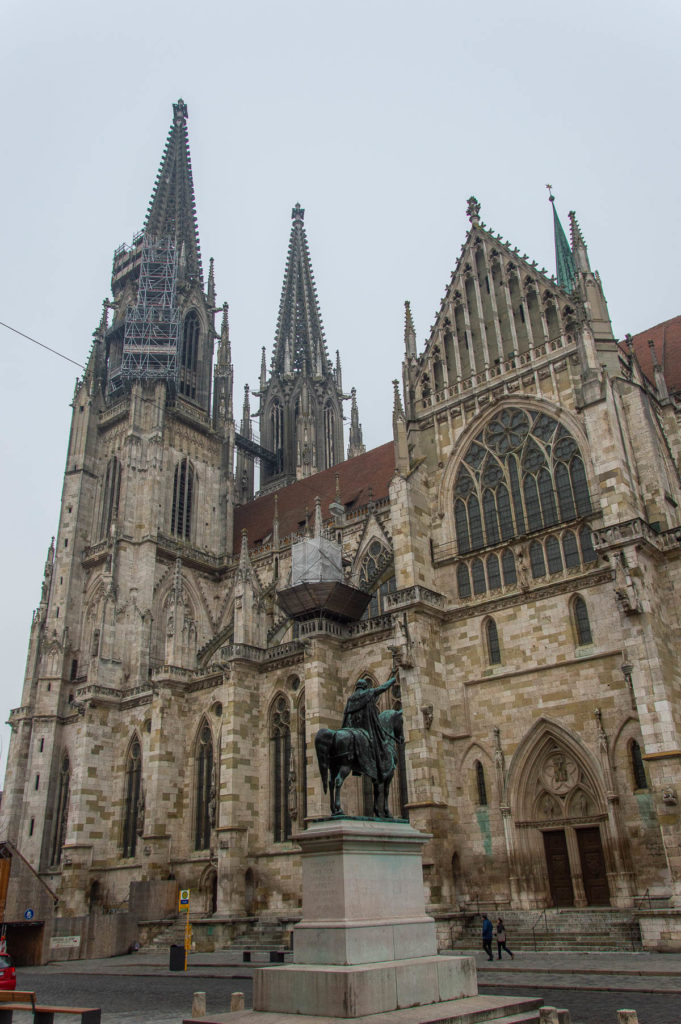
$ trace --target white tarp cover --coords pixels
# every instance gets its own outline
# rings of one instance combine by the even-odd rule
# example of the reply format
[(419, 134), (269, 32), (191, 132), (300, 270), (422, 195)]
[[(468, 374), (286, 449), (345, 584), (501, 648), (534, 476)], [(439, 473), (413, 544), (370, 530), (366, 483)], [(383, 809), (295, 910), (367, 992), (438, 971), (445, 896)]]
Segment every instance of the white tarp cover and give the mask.
[(295, 544), (292, 549), (292, 563), (291, 586), (295, 586), (303, 583), (334, 582), (342, 580), (342, 562), (340, 546), (332, 541), (321, 538), (305, 539)]

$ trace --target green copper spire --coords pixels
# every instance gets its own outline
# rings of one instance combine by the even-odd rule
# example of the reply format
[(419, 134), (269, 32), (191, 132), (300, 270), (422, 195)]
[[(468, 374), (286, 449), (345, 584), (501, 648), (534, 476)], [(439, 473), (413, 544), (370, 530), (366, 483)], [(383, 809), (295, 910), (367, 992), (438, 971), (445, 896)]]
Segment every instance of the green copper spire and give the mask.
[(547, 185), (549, 192), (549, 199), (553, 208), (554, 233), (556, 260), (556, 275), (559, 286), (571, 294), (574, 288), (576, 276), (576, 270), (572, 252), (555, 207), (555, 198), (552, 193), (551, 186)]

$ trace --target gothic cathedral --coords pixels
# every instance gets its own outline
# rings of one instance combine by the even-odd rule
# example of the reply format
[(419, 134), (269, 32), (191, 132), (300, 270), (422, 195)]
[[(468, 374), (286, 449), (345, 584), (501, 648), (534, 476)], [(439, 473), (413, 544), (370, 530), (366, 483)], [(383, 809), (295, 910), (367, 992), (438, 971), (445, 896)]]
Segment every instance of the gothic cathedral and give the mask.
[[(419, 345), (407, 302), (402, 382), (394, 381), (393, 440), (376, 449), (364, 449), (355, 390), (344, 393), (340, 357), (329, 358), (301, 206), (295, 205), (271, 360), (264, 350), (253, 415), (248, 387), (237, 427), (227, 304), (218, 308), (212, 260), (204, 283), (189, 152), (186, 104), (178, 101), (142, 231), (114, 253), (111, 291), (75, 394), (57, 537), (49, 548), (39, 606), (33, 615), (22, 704), (10, 713), (12, 736), (2, 810), (0, 858), (11, 862), (4, 920), (21, 946), (23, 909), (29, 892), (42, 932), (35, 960), (57, 959), (63, 934), (81, 936), (73, 955), (105, 955), (160, 936), (176, 909), (177, 887), (190, 889), (198, 948), (231, 943), (255, 923), (283, 931), (300, 915), (300, 864), (294, 835), (328, 810), (314, 759), (314, 733), (340, 724), (346, 697), (362, 674), (382, 684), (396, 668), (399, 682), (388, 699), (403, 710), (406, 741), (391, 810), (431, 836), (423, 861), (424, 882), (442, 947), (458, 944), (479, 908), (500, 910), (518, 934), (542, 908), (561, 908), (579, 932), (579, 915), (600, 907), (605, 931), (632, 928), (645, 948), (681, 948), (681, 671), (681, 317), (620, 343), (613, 335), (604, 290), (573, 212), (568, 240), (553, 206), (557, 272), (554, 278), (483, 223), (476, 198), (468, 201), (470, 228), (425, 347)], [(364, 814), (372, 801), (356, 778), (343, 791), (350, 813)], [(344, 402), (350, 425), (345, 449)]]

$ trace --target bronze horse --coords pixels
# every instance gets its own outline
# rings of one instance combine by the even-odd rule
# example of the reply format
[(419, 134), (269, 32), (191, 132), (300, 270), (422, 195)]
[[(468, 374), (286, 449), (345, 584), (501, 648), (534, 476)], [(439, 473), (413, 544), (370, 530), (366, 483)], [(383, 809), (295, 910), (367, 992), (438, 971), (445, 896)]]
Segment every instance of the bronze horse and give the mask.
[[(314, 741), (324, 792), (329, 788), (331, 814), (335, 816), (344, 814), (340, 804), (340, 791), (344, 781), (351, 772), (361, 774), (358, 757), (358, 745), (370, 743), (367, 733), (363, 729), (345, 728), (336, 731), (324, 728), (316, 733)], [(389, 789), (397, 764), (397, 744), (404, 744), (402, 710), (385, 710), (378, 715), (390, 754), (391, 766), (389, 772), (371, 778), (374, 795), (373, 814), (377, 817), (391, 817), (388, 808)], [(383, 786), (383, 809), (379, 809), (379, 789)]]

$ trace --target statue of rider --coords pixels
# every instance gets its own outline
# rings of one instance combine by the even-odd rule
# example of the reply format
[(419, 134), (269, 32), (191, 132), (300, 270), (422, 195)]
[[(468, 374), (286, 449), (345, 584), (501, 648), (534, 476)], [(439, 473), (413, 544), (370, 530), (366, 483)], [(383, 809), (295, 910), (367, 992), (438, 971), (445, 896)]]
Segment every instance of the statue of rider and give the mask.
[(396, 681), (394, 674), (385, 684), (374, 688), (367, 677), (360, 678), (347, 701), (341, 728), (359, 729), (366, 734), (368, 743), (359, 745), (357, 751), (358, 760), (360, 771), (353, 771), (355, 775), (366, 775), (373, 779), (380, 780), (389, 775), (394, 766), (388, 736), (380, 721), (377, 706), (377, 701), (380, 695), (391, 687)]

